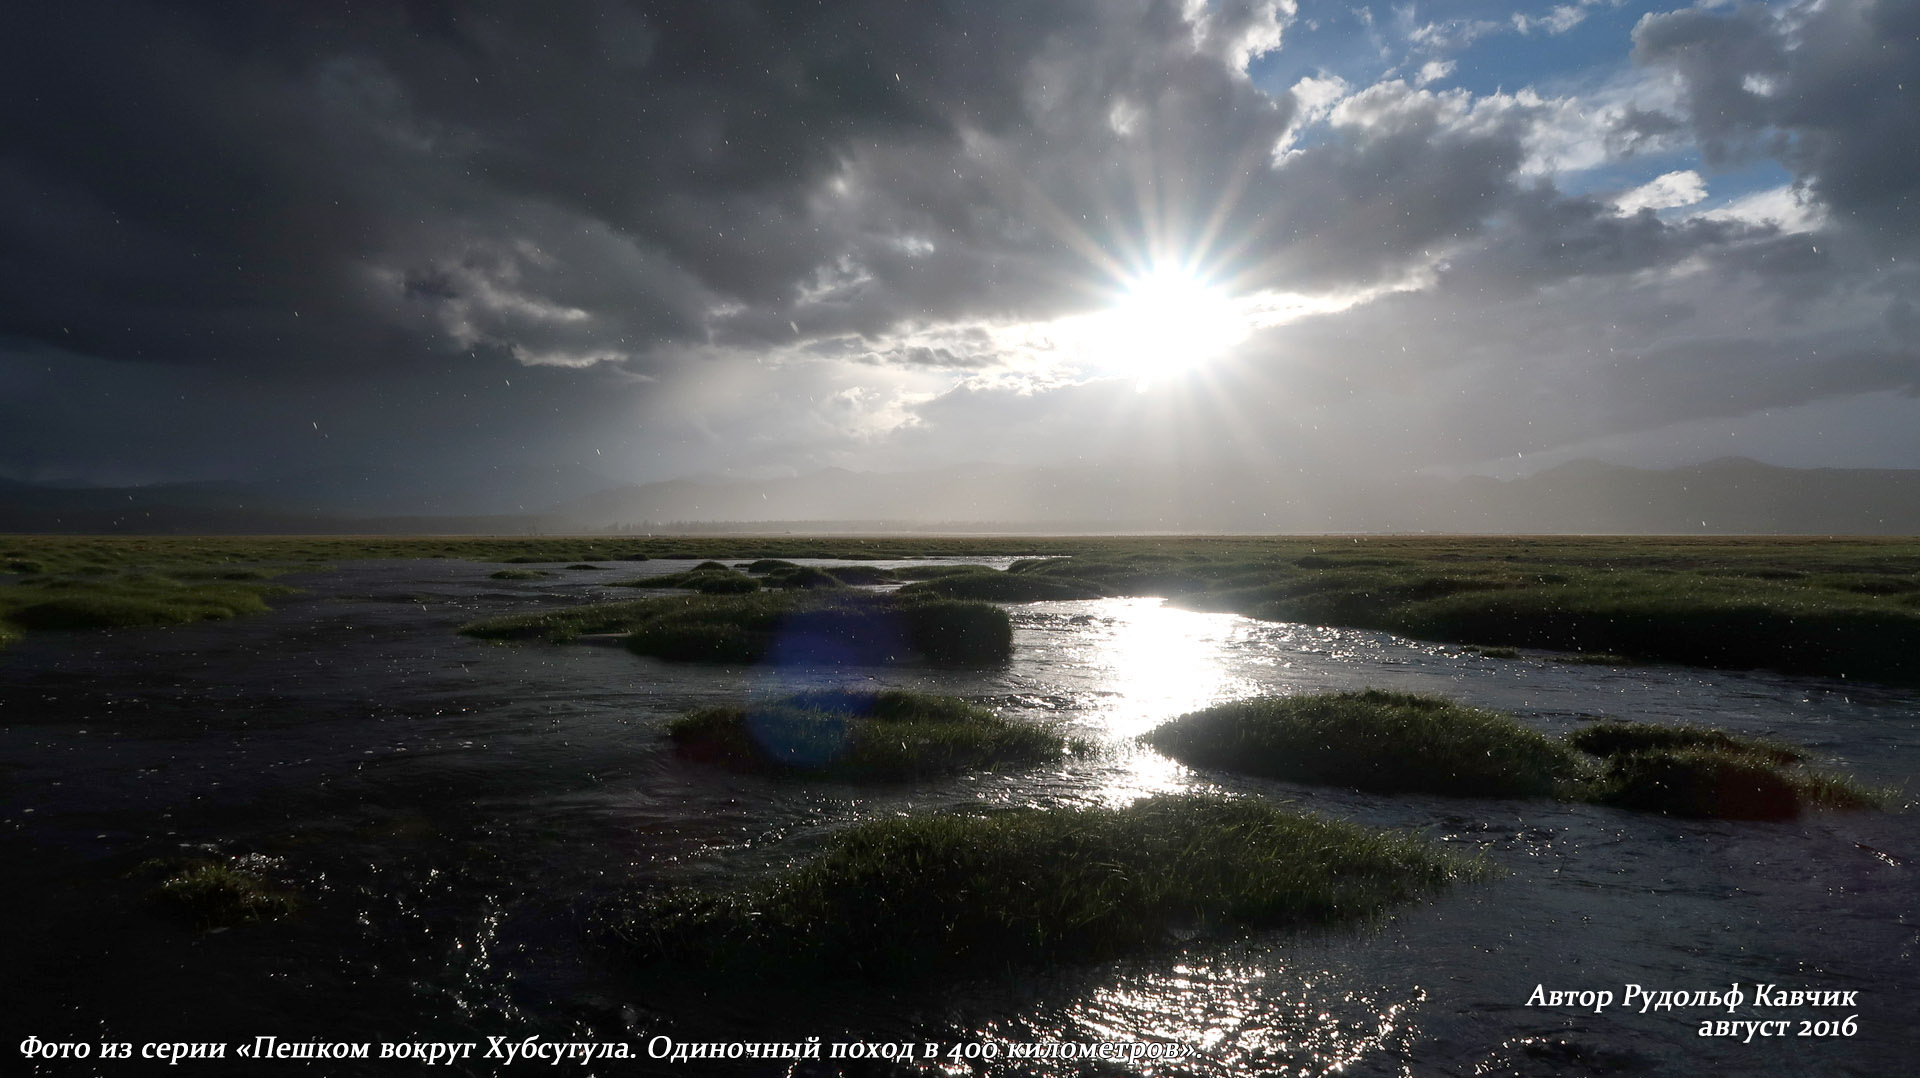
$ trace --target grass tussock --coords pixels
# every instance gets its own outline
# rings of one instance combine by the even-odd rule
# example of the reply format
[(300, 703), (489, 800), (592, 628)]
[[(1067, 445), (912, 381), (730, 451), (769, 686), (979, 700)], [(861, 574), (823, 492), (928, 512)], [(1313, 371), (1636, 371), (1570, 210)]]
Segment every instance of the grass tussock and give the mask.
[(1500, 646), (1469, 646), (1463, 649), (1467, 653), (1487, 658), (1509, 660), (1521, 658), (1520, 653), (1516, 648)]
[(603, 916), (612, 938), (638, 962), (726, 978), (830, 976), (899, 982), (1048, 961), (1102, 959), (1165, 944), (1178, 933), (1317, 926), (1362, 920), (1458, 879), (1482, 875), (1485, 863), (1462, 859), (1417, 839), (1289, 813), (1254, 800), (1162, 795), (1122, 808), (1005, 812), (986, 817), (924, 816), (879, 820), (841, 832), (816, 859), (753, 885), (724, 892), (682, 889), (644, 894)]
[(1756, 756), (1775, 764), (1791, 764), (1804, 761), (1808, 755), (1805, 750), (1779, 742), (1730, 734), (1722, 730), (1688, 725), (1669, 726), (1657, 724), (1606, 720), (1583, 727), (1568, 735), (1567, 741), (1582, 752), (1604, 757), (1644, 752), (1683, 749), (1706, 749), (1719, 752)]
[(798, 566), (788, 569), (777, 569), (765, 576), (765, 586), (791, 590), (809, 590), (825, 588), (842, 588), (847, 586), (838, 574), (814, 567), (803, 567)]
[(1631, 753), (1609, 758), (1605, 778), (1595, 799), (1618, 807), (1690, 818), (1787, 819), (1799, 815), (1801, 806), (1792, 782), (1780, 769), (1760, 759), (1708, 749), (1686, 748)]
[(291, 913), (296, 905), (293, 898), (270, 889), (258, 876), (224, 863), (202, 860), (179, 862), (153, 862), (146, 866), (168, 873), (148, 894), (150, 903), (203, 929), (227, 928), (247, 923), (277, 919)]
[(247, 565), (177, 556), (163, 540), (151, 551), (145, 542), (39, 537), (0, 537), (0, 557), (12, 579), (0, 580), (0, 647), (30, 631), (74, 631), (157, 627), (265, 613), (270, 599), (295, 591), (269, 582), (292, 565)]
[(868, 565), (843, 565), (827, 568), (803, 566), (787, 560), (769, 558), (756, 560), (742, 567), (745, 572), (763, 577), (764, 586), (791, 589), (834, 588), (848, 586), (869, 586), (898, 583), (901, 579), (894, 570)]
[(1795, 746), (1698, 727), (1607, 721), (1588, 726), (1559, 741), (1528, 729), (1506, 714), (1466, 708), (1438, 698), (1369, 690), (1361, 692), (1244, 700), (1186, 715), (1149, 733), (1143, 740), (1187, 764), (1313, 784), (1345, 786), (1385, 793), (1417, 792), (1480, 797), (1551, 796), (1690, 818), (1786, 819), (1811, 809), (1849, 810), (1883, 807), (1891, 794), (1865, 788), (1850, 778), (1803, 767), (1808, 754)]
[(660, 600), (645, 599), (567, 607), (519, 615), (508, 615), (474, 621), (461, 626), (457, 632), (474, 638), (503, 642), (532, 642), (563, 643), (584, 635), (630, 631), (635, 625), (643, 623), (657, 610)]
[(502, 569), (490, 573), (489, 578), (497, 580), (533, 580), (549, 577), (550, 573), (541, 570), (525, 569)]
[(1503, 714), (1464, 707), (1435, 697), (1366, 689), (1361, 692), (1262, 698), (1231, 702), (1186, 715), (1145, 735), (1146, 742), (1184, 763), (1306, 783), (1343, 786), (1382, 792), (1416, 792), (1463, 796), (1517, 797), (1550, 795), (1579, 778), (1580, 759), (1565, 746)]
[(226, 581), (183, 581), (151, 574), (101, 574), (53, 578), (11, 588), (0, 594), (0, 619), (23, 630), (82, 630), (163, 626), (267, 612), (266, 597), (288, 593), (291, 589)]
[(934, 564), (932, 565), (917, 565), (901, 567), (890, 570), (891, 575), (898, 581), (908, 582), (937, 579), (947, 576), (975, 573), (988, 567), (972, 564)]
[(1110, 594), (1105, 588), (1081, 580), (1057, 578), (1034, 573), (1015, 573), (979, 568), (968, 572), (945, 574), (907, 585), (900, 590), (903, 594), (1003, 602), (1090, 599)]
[(780, 600), (753, 602), (757, 596), (719, 597), (666, 609), (630, 634), (628, 646), (637, 653), (678, 660), (829, 666), (864, 666), (923, 660), (937, 665), (975, 667), (1003, 663), (1012, 653), (1011, 623), (1004, 611), (989, 604), (952, 601), (923, 601), (827, 591), (779, 593)]
[(1857, 810), (1883, 807), (1887, 794), (1863, 787), (1851, 778), (1804, 767), (1808, 753), (1794, 746), (1735, 735), (1717, 729), (1605, 721), (1575, 732), (1568, 739), (1576, 748), (1603, 759), (1603, 773), (1592, 789), (1591, 799), (1604, 804), (1680, 817), (1756, 820), (1791, 819), (1810, 809)]
[(902, 579), (896, 570), (867, 565), (842, 565), (826, 570), (836, 581), (848, 586), (872, 586), (897, 583)]
[(489, 640), (562, 642), (585, 634), (625, 632), (629, 648), (637, 653), (671, 660), (749, 664), (765, 662), (819, 666), (874, 665), (919, 661), (948, 666), (979, 667), (1002, 663), (1011, 655), (1012, 625), (1005, 611), (989, 604), (954, 601), (918, 601), (887, 595), (827, 590), (823, 591), (758, 591), (746, 594), (682, 596), (598, 604), (488, 619), (462, 626), (461, 633)]
[(896, 781), (977, 769), (1032, 766), (1058, 761), (1069, 752), (1069, 742), (1052, 728), (1011, 721), (957, 698), (899, 690), (875, 692), (810, 692), (747, 708), (727, 707), (702, 709), (672, 723), (667, 731), (682, 753), (694, 759), (747, 771), (815, 776), (850, 781)]
[(1429, 638), (1452, 639), (1462, 636), (1507, 641), (1516, 645), (1579, 652), (1603, 652), (1637, 660), (1658, 660), (1721, 668), (1771, 668), (1793, 673), (1824, 673), (1908, 681), (1920, 676), (1911, 648), (1920, 646), (1920, 620), (1877, 597), (1809, 594), (1813, 590), (1759, 580), (1729, 587), (1727, 578), (1683, 578), (1645, 577), (1633, 583), (1586, 582), (1446, 597), (1410, 604), (1386, 617), (1398, 631)]
[(743, 594), (759, 590), (762, 585), (759, 579), (726, 566), (710, 562), (694, 569), (678, 573), (660, 575), (619, 582), (614, 586), (641, 588), (675, 588), (692, 590), (704, 594)]

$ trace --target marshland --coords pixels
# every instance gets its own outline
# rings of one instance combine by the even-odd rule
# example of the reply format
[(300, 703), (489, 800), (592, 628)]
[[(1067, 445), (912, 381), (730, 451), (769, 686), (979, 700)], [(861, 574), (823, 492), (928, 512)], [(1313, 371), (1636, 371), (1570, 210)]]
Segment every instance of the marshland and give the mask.
[[(119, 1041), (284, 1039), (698, 1041), (1180, 1042), (1190, 1073), (1825, 1073), (1901, 1066), (1914, 974), (1912, 777), (1920, 768), (1920, 697), (1914, 696), (1920, 543), (1874, 540), (1289, 538), (847, 539), (5, 539), (0, 662), (0, 825), (14, 885), (4, 890), (17, 970), (6, 1001), (9, 1034)], [(1859, 992), (1857, 1036), (1750, 1045), (1696, 1036), (1708, 1012), (1528, 1007), (1533, 989), (1719, 989), (1738, 981)], [(779, 1073), (737, 1061), (702, 1073)]]

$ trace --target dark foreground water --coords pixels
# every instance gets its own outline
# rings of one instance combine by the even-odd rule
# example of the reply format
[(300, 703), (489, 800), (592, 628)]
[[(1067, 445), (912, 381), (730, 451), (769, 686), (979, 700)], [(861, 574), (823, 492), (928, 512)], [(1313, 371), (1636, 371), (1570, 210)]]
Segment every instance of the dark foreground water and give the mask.
[[(471, 562), (365, 562), (289, 581), (307, 590), (264, 617), (163, 630), (35, 636), (0, 656), (0, 1074), (653, 1074), (1896, 1075), (1913, 1073), (1920, 1008), (1920, 828), (1915, 811), (1814, 816), (1790, 823), (1691, 822), (1553, 802), (1381, 796), (1192, 772), (1130, 742), (1133, 736), (1193, 707), (1248, 694), (1376, 687), (1439, 693), (1559, 732), (1597, 716), (1703, 723), (1804, 744), (1862, 780), (1912, 791), (1920, 766), (1920, 697), (1816, 678), (1484, 659), (1383, 634), (1268, 623), (1126, 599), (1016, 606), (1016, 657), (990, 674), (911, 669), (790, 672), (671, 665), (602, 646), (498, 647), (455, 636), (454, 626), (479, 615), (634, 593), (595, 582), (686, 567), (662, 561), (504, 584)], [(834, 985), (803, 993), (745, 984), (723, 990), (666, 982), (598, 947), (585, 925), (609, 896), (666, 882), (726, 883), (798, 858), (846, 823), (905, 812), (1124, 803), (1154, 792), (1193, 789), (1248, 794), (1486, 852), (1506, 872), (1361, 929), (1197, 941), (1134, 961), (884, 992)], [(676, 759), (661, 734), (666, 721), (694, 707), (819, 684), (900, 686), (961, 694), (1101, 740), (1109, 751), (1059, 767), (877, 789), (735, 776)], [(236, 856), (301, 901), (295, 917), (205, 934), (164, 918), (144, 902), (149, 858)], [(941, 1044), (939, 1060), (908, 1065), (649, 1059), (665, 1043), (807, 1043)], [(1181, 1045), (1181, 1061), (992, 1060), (1019, 1045)], [(370, 1043), (369, 1061), (233, 1058), (263, 1035), (288, 1045)], [(497, 1046), (624, 1043), (632, 1060), (504, 1061)], [(451, 1066), (378, 1060), (380, 1042), (473, 1043)], [(148, 1043), (226, 1044), (225, 1062), (140, 1060)], [(1543, 1005), (1534, 991), (1613, 993), (1611, 1007)], [(90, 1046), (87, 1060), (23, 1058), (39, 1041)], [(1680, 1007), (1626, 1006), (1628, 987), (1689, 995)], [(1702, 1023), (1760, 1021), (1766, 1035), (1700, 1036)], [(1794, 990), (1854, 994), (1836, 1007), (1792, 1003)], [(1692, 994), (1738, 987), (1739, 1006), (1695, 1006)], [(133, 1060), (98, 1059), (100, 1043), (131, 1043)]]

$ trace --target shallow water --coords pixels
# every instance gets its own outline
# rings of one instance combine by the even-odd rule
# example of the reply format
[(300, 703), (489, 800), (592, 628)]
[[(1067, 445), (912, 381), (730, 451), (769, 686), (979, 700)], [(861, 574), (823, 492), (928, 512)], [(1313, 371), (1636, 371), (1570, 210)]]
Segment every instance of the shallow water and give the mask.
[[(1221, 700), (1262, 693), (1377, 687), (1439, 693), (1561, 732), (1598, 715), (1704, 723), (1803, 744), (1869, 783), (1908, 787), (1920, 769), (1920, 700), (1910, 693), (1801, 677), (1489, 659), (1377, 633), (1269, 623), (1133, 599), (1015, 605), (1015, 659), (989, 674), (908, 668), (786, 672), (669, 664), (601, 646), (497, 647), (454, 635), (458, 623), (539, 603), (636, 596), (605, 581), (686, 568), (686, 562), (621, 563), (532, 582), (491, 581), (491, 564), (413, 561), (356, 563), (287, 581), (307, 590), (263, 617), (162, 630), (35, 635), (0, 657), (0, 849), (11, 872), (0, 897), (10, 972), (0, 1004), (0, 1073), (131, 1073), (142, 1063), (23, 1063), (15, 1048), (26, 1037), (93, 1042), (300, 1040), (626, 1040), (641, 1060), (572, 1068), (583, 1073), (785, 1073), (784, 1065), (647, 1061), (642, 1046), (659, 1034), (685, 1041), (1179, 1042), (1195, 1049), (1185, 1062), (1120, 1068), (1150, 1074), (1896, 1074), (1909, 1070), (1920, 994), (1916, 813), (1822, 814), (1787, 823), (1691, 822), (1553, 802), (1383, 796), (1194, 772), (1130, 741), (1166, 718)], [(586, 916), (610, 895), (663, 882), (726, 882), (803, 856), (838, 826), (905, 811), (1124, 803), (1156, 791), (1225, 790), (1485, 851), (1506, 873), (1403, 909), (1371, 928), (1200, 941), (1133, 961), (889, 992), (826, 988), (800, 999), (742, 988), (720, 996), (643, 978), (591, 942)], [(1100, 741), (1107, 750), (1046, 770), (969, 776), (881, 789), (736, 776), (677, 760), (662, 726), (691, 707), (822, 684), (899, 686), (962, 694)], [(302, 901), (294, 918), (197, 934), (145, 907), (145, 860), (197, 852), (241, 857)], [(1857, 1006), (1649, 1010), (1527, 1006), (1537, 984), (1549, 990), (1718, 990), (1735, 983), (1858, 992)], [(1858, 1015), (1853, 1036), (1701, 1038), (1703, 1020), (1839, 1019)], [(906, 1073), (1086, 1073), (1082, 1062), (906, 1068)], [(419, 1064), (327, 1064), (327, 1074), (412, 1072)], [(492, 1074), (503, 1065), (475, 1058), (446, 1072)], [(251, 1074), (243, 1061), (198, 1069)]]

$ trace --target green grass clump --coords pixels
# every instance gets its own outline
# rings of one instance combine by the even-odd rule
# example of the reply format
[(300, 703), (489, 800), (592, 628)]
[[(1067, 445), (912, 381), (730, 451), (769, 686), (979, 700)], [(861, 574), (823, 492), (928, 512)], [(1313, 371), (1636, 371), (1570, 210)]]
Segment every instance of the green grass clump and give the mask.
[(987, 568), (976, 564), (944, 565), (918, 565), (902, 567), (890, 570), (891, 575), (898, 581), (916, 581), (936, 579), (947, 576), (975, 573)]
[(905, 627), (905, 635), (909, 648), (936, 665), (966, 667), (990, 666), (1006, 661), (1012, 653), (1011, 621), (1004, 610), (988, 603), (959, 600), (935, 600), (890, 596), (887, 600), (893, 614)]
[(849, 565), (835, 567), (826, 571), (842, 584), (850, 586), (870, 586), (893, 583), (898, 583), (902, 578), (893, 570), (874, 566)]
[(490, 573), (489, 578), (497, 580), (529, 580), (547, 578), (550, 574), (544, 571), (527, 569), (502, 569)]
[(256, 876), (226, 864), (203, 860), (193, 860), (174, 864), (152, 863), (148, 866), (167, 870), (169, 875), (149, 893), (149, 900), (159, 907), (204, 929), (232, 927), (241, 924), (280, 918), (292, 912), (296, 905), (290, 897), (271, 890)]
[(1817, 770), (1794, 769), (1787, 772), (1800, 802), (1806, 808), (1849, 811), (1858, 810), (1884, 810), (1899, 795), (1896, 789), (1867, 787), (1850, 777)]
[(1865, 788), (1849, 778), (1800, 766), (1808, 756), (1803, 750), (1776, 742), (1738, 736), (1717, 729), (1608, 721), (1589, 726), (1568, 736), (1570, 745), (1604, 759), (1604, 771), (1589, 796), (1599, 803), (1681, 817), (1762, 820), (1793, 818), (1810, 809), (1856, 810), (1882, 807), (1887, 794)]
[(667, 731), (682, 753), (695, 759), (750, 771), (811, 775), (851, 781), (896, 781), (981, 768), (1037, 765), (1062, 759), (1069, 743), (1053, 729), (1013, 722), (957, 698), (898, 690), (876, 692), (816, 692), (800, 694), (749, 708), (727, 707), (702, 709), (672, 723)]
[(1805, 760), (1808, 754), (1800, 748), (1773, 741), (1739, 736), (1717, 729), (1685, 725), (1674, 726), (1606, 720), (1580, 728), (1567, 736), (1568, 743), (1583, 752), (1604, 757), (1645, 751), (1700, 748), (1759, 757), (1776, 764), (1791, 764)]
[(467, 623), (457, 630), (461, 634), (481, 639), (505, 642), (540, 641), (550, 643), (563, 643), (583, 635), (631, 631), (633, 627), (647, 621), (659, 608), (660, 600), (645, 599), (567, 607), (529, 614), (500, 616)]
[(293, 589), (262, 583), (285, 570), (176, 561), (161, 568), (129, 562), (117, 563), (95, 552), (69, 554), (32, 561), (39, 569), (0, 589), (0, 645), (19, 638), (26, 631), (65, 631), (157, 627), (267, 612), (267, 598), (294, 593)]
[(765, 586), (791, 590), (827, 588), (840, 588), (846, 586), (837, 574), (813, 567), (795, 567), (787, 569), (777, 569), (766, 575)]
[(688, 583), (683, 585), (703, 594), (740, 594), (759, 590), (761, 585), (759, 581), (749, 576), (736, 572), (722, 573), (711, 572), (690, 574), (694, 578)]
[(172, 579), (182, 582), (211, 581), (260, 581), (270, 579), (279, 574), (275, 571), (242, 567), (240, 568), (204, 568), (176, 570), (168, 574)]
[(163, 626), (267, 612), (265, 595), (285, 593), (286, 589), (220, 583), (188, 584), (155, 578), (131, 579), (56, 580), (44, 586), (11, 588), (5, 595), (5, 619), (18, 628), (30, 630), (85, 630), (111, 628)]
[(768, 661), (801, 665), (875, 665), (921, 660), (945, 666), (978, 667), (1002, 663), (1011, 655), (1012, 625), (1005, 611), (990, 604), (955, 601), (919, 601), (869, 593), (825, 590), (817, 591), (757, 591), (749, 594), (680, 596), (591, 605), (487, 619), (460, 627), (461, 634), (492, 640), (560, 642), (593, 633), (626, 632), (628, 647), (637, 653), (672, 660), (748, 664)]
[(1811, 586), (1828, 588), (1863, 595), (1909, 595), (1920, 591), (1920, 578), (1912, 574), (1862, 573), (1849, 573), (1815, 576), (1807, 581)]
[(1023, 559), (1010, 565), (1006, 572), (1011, 575), (1060, 582), (1075, 588), (1093, 588), (1103, 595), (1147, 595), (1170, 596), (1191, 594), (1240, 580), (1250, 571), (1265, 571), (1265, 559), (1249, 563), (1237, 559), (1225, 560), (1191, 551), (1173, 552), (1122, 549), (1106, 555), (1060, 558)]
[(617, 582), (615, 586), (642, 588), (683, 588), (706, 594), (741, 594), (759, 590), (762, 585), (760, 580), (717, 563), (707, 563), (702, 566), (681, 573), (667, 574)]
[(1619, 807), (1682, 817), (1756, 820), (1789, 819), (1799, 815), (1804, 805), (1793, 778), (1774, 765), (1755, 757), (1703, 748), (1680, 748), (1629, 753), (1609, 758), (1606, 773), (1594, 800)]
[(1362, 692), (1245, 700), (1217, 706), (1176, 719), (1145, 736), (1145, 741), (1190, 765), (1316, 784), (1345, 786), (1385, 793), (1419, 792), (1467, 796), (1553, 796), (1690, 818), (1785, 819), (1812, 808), (1859, 809), (1884, 805), (1888, 794), (1864, 788), (1847, 777), (1802, 768), (1803, 749), (1706, 728), (1605, 721), (1578, 730), (1561, 742), (1531, 730), (1503, 714), (1462, 707), (1438, 698), (1369, 690)]
[(751, 562), (743, 567), (747, 573), (763, 576), (765, 586), (795, 589), (832, 588), (853, 585), (870, 585), (898, 582), (892, 570), (866, 565), (838, 566), (831, 569), (801, 565), (781, 559), (763, 558)]
[(1036, 573), (1013, 573), (981, 568), (971, 572), (948, 574), (907, 585), (901, 589), (902, 594), (1007, 602), (1101, 598), (1108, 593), (1104, 588), (1080, 580), (1051, 577)]
[(1464, 707), (1440, 698), (1374, 690), (1360, 692), (1261, 698), (1231, 702), (1185, 715), (1145, 735), (1146, 742), (1187, 764), (1315, 784), (1344, 786), (1375, 791), (1499, 797), (1550, 795), (1578, 778), (1581, 762), (1568, 748), (1502, 714)]
[(1447, 596), (1408, 604), (1393, 612), (1386, 627), (1412, 635), (1444, 639), (1470, 637), (1559, 650), (1605, 652), (1632, 658), (1727, 668), (1765, 667), (1792, 673), (1826, 673), (1909, 681), (1920, 675), (1913, 648), (1920, 647), (1920, 617), (1884, 604), (1886, 599), (1831, 591), (1825, 596), (1778, 582), (1750, 581), (1736, 585), (1727, 577), (1642, 576), (1635, 580), (1579, 582)]
[(771, 661), (801, 665), (875, 665), (923, 659), (937, 665), (975, 667), (998, 664), (1011, 656), (1011, 623), (1004, 611), (988, 604), (951, 601), (907, 601), (892, 597), (824, 592), (787, 592), (794, 600), (753, 602), (758, 596), (718, 597), (662, 610), (658, 616), (635, 628), (627, 642), (638, 653), (669, 659), (739, 663)]
[(898, 982), (1058, 960), (1096, 960), (1163, 945), (1180, 933), (1317, 926), (1364, 919), (1458, 879), (1483, 876), (1486, 865), (1447, 853), (1417, 839), (1281, 811), (1258, 800), (1162, 795), (1122, 808), (1006, 811), (988, 817), (916, 816), (875, 821), (843, 831), (811, 862), (748, 886), (718, 892), (677, 889), (645, 894), (602, 916), (612, 938), (638, 961), (725, 978), (838, 976)]

